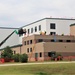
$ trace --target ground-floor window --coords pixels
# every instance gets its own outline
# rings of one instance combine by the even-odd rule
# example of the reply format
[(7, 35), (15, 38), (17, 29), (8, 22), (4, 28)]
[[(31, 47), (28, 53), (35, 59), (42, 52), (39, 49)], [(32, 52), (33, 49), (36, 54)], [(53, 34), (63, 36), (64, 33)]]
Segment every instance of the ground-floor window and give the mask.
[(42, 53), (40, 51), (40, 57), (42, 57)]
[(13, 51), (14, 54), (16, 54), (16, 51)]
[(51, 57), (55, 55), (57, 53), (55, 52), (48, 52), (48, 56)]

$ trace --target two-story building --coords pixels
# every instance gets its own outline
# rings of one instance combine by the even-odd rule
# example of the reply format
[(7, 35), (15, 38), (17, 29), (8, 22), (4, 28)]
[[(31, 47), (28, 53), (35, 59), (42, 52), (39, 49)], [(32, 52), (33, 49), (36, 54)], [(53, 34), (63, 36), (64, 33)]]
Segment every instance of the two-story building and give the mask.
[[(26, 34), (24, 34), (20, 36), (19, 36), (15, 34), (5, 41), (7, 42), (3, 43), (5, 44), (5, 46), (10, 46), (12, 49), (14, 54), (18, 53), (21, 54), (25, 53), (29, 55), (28, 56), (29, 61), (37, 61), (35, 60), (39, 61), (50, 60), (51, 55), (56, 53), (60, 54), (64, 57), (75, 56), (75, 35), (74, 37), (75, 33), (74, 35), (75, 28), (74, 23), (75, 23), (75, 19), (71, 19), (57, 18), (45, 18), (40, 20), (39, 20), (29, 24), (22, 27), (20, 27), (24, 30), (26, 30)], [(2, 38), (6, 37), (6, 34), (1, 37), (1, 38), (4, 37)], [(40, 35), (42, 31), (43, 34), (45, 31), (45, 34)], [(5, 32), (10, 33), (10, 31), (8, 30)], [(7, 43), (8, 39), (10, 43)], [(0, 34), (5, 33), (3, 32), (1, 33), (0, 31)], [(1, 48), (5, 47), (2, 45), (3, 47)], [(10, 39), (12, 40), (9, 40)]]

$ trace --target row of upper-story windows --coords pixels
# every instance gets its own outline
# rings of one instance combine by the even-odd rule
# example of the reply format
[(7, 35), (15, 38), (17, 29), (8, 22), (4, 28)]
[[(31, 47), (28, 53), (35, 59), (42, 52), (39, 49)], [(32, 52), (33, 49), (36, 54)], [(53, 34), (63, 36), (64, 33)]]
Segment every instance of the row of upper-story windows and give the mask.
[(53, 38), (55, 39), (48, 40), (42, 39), (38, 39), (38, 42), (47, 42), (45, 41), (50, 42), (75, 42), (74, 40), (65, 40), (59, 39)]
[[(35, 32), (40, 31), (41, 31), (41, 25), (37, 26), (39, 27), (35, 26), (35, 28), (31, 28), (31, 32), (32, 34), (35, 30)], [(50, 23), (50, 29), (56, 29), (56, 24), (54, 23)], [(30, 33), (30, 29), (28, 29), (28, 35)], [(55, 32), (51, 32), (50, 34), (53, 35), (51, 34), (55, 34)]]
[(31, 32), (30, 33), (30, 29), (29, 28), (27, 32), (29, 33), (27, 34), (31, 33), (39, 31), (41, 31), (41, 25), (37, 26), (39, 27), (35, 26), (35, 28), (31, 28)]
[(24, 45), (27, 45), (32, 44), (32, 40), (26, 40), (28, 41), (24, 41)]
[[(41, 25), (37, 26), (36, 25), (33, 29), (33, 27), (29, 29), (28, 29), (25, 31), (29, 34), (34, 32), (41, 31)], [(54, 23), (50, 23), (50, 29), (56, 29), (56, 24)], [(50, 34), (53, 35), (51, 34), (55, 34), (55, 32), (51, 32)], [(20, 36), (22, 36), (21, 34)]]
[[(59, 39), (53, 38), (55, 39), (37, 39), (37, 43), (40, 42), (75, 42), (74, 40), (65, 40)], [(33, 43), (33, 41), (31, 40), (26, 40), (28, 41), (24, 41), (24, 45), (29, 45)]]
[[(41, 31), (41, 25), (37, 26), (33, 27), (35, 28), (32, 27), (31, 29), (27, 29), (27, 33), (29, 34), (34, 32)], [(56, 24), (54, 23), (50, 23), (50, 29), (56, 29)], [(30, 32), (30, 30), (31, 30), (31, 31)], [(51, 34), (52, 34), (52, 33), (51, 32)]]
[[(60, 40), (62, 39), (59, 40), (55, 38), (53, 39), (51, 39), (50, 42), (57, 42), (55, 41), (60, 42), (72, 42), (72, 40)], [(38, 42), (47, 42), (45, 41), (49, 42), (49, 40), (47, 41), (48, 40), (44, 41), (44, 39), (39, 39)]]
[[(35, 32), (40, 31), (41, 31), (41, 25), (37, 26), (39, 27), (35, 26), (35, 28), (31, 28), (31, 32), (32, 34), (35, 30)], [(56, 29), (56, 24), (54, 23), (50, 23), (50, 29)], [(28, 29), (28, 35), (30, 33), (30, 29)]]

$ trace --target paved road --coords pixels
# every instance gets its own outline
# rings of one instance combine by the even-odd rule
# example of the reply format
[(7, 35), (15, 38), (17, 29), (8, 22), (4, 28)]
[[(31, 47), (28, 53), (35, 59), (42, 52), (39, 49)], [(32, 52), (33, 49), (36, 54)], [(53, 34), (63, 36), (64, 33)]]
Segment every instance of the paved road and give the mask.
[(15, 63), (11, 64), (13, 63), (7, 64), (6, 63), (0, 64), (0, 66), (14, 66), (17, 65), (15, 66), (20, 65), (29, 65), (42, 64), (58, 64), (62, 63), (60, 64), (67, 63), (75, 63), (75, 61), (63, 61), (65, 62), (61, 61), (62, 62), (44, 62), (32, 63)]

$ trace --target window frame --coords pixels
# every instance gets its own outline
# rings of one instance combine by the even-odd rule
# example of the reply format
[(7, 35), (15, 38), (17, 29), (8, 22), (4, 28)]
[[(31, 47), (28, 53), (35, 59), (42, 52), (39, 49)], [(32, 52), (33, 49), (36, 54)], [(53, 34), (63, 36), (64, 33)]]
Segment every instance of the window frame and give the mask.
[(55, 32), (50, 32), (50, 35), (55, 35), (57, 33)]
[(29, 48), (27, 48), (27, 53), (29, 53)]
[(39, 31), (41, 31), (41, 25), (39, 25)]
[(35, 26), (35, 32), (37, 32), (37, 26)]
[(24, 41), (24, 45), (26, 45), (26, 41)]
[(50, 23), (50, 29), (56, 29), (56, 24), (54, 23)]
[(30, 29), (28, 29), (28, 34), (30, 34)]
[(16, 54), (16, 51), (13, 51), (13, 54)]
[(30, 48), (30, 52), (32, 52), (32, 48)]
[(33, 33), (33, 28), (31, 28), (31, 33)]
[(62, 42), (64, 41), (60, 39), (57, 41)]
[(27, 40), (27, 45), (29, 45), (29, 40)]
[(30, 44), (32, 44), (32, 40), (30, 40)]
[(39, 57), (42, 57), (42, 52), (40, 52), (39, 55)]
[(71, 42), (71, 40), (66, 40), (66, 42)]
[(41, 39), (38, 39), (38, 42), (43, 42), (45, 40)]

